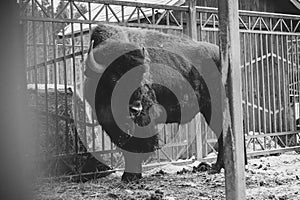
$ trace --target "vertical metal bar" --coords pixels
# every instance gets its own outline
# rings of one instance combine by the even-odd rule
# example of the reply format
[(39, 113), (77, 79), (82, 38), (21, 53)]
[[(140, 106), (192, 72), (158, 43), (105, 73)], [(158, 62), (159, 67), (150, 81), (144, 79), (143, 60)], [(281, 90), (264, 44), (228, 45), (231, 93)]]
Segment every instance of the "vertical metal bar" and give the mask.
[(95, 121), (94, 117), (94, 113), (92, 109), (91, 111), (92, 125), (92, 151), (95, 152), (95, 126), (96, 126), (94, 121)]
[(82, 66), (81, 73), (83, 83), (82, 81), (81, 85), (82, 83), (81, 89), (82, 87), (82, 94), (83, 100), (82, 98), (83, 104), (83, 130), (84, 128), (83, 137), (84, 144), (86, 147), (86, 151), (88, 148), (86, 131), (86, 105), (84, 91), (84, 79), (85, 81), (84, 73), (85, 69), (84, 64), (84, 49), (83, 45), (84, 43), (83, 30), (83, 26), (81, 22), (80, 25), (80, 36), (81, 54), (81, 59), (82, 63), (81, 68)]
[[(286, 49), (288, 61), (290, 58), (290, 64), (287, 60), (288, 78), (288, 95), (289, 101), (288, 99), (289, 105), (289, 114), (290, 112), (289, 119), (289, 129), (290, 131), (294, 130), (294, 123), (292, 119), (292, 116), (294, 111), (292, 110), (293, 106), (292, 98), (291, 97), (293, 93), (293, 91), (291, 91), (291, 84), (293, 80), (293, 77), (291, 77), (292, 73), (291, 70), (293, 70), (292, 65), (293, 67), (293, 55), (292, 57), (293, 49), (293, 41), (292, 43), (293, 38), (291, 34), (290, 39), (290, 44), (291, 52), (289, 55), (289, 35), (286, 36), (287, 40), (287, 47)], [(291, 30), (293, 30), (293, 22), (291, 19), (290, 24)], [(286, 141), (288, 147), (288, 137), (286, 134)]]
[[(254, 93), (254, 74), (253, 76), (254, 71), (253, 62), (252, 64), (253, 57), (252, 48), (253, 50), (252, 45), (252, 35), (251, 33), (247, 34), (249, 35), (249, 44), (250, 60), (250, 65), (251, 87), (251, 95), (252, 111), (252, 130), (254, 135), (256, 130), (255, 126), (256, 122), (255, 124), (255, 110)], [(255, 150), (254, 148), (253, 150)]]
[(124, 14), (124, 5), (121, 5), (121, 11), (122, 19), (122, 23), (126, 22), (125, 21)]
[(181, 36), (184, 36), (184, 30), (183, 29), (184, 25), (183, 22), (184, 24), (183, 19), (183, 12), (180, 12), (180, 22), (182, 29)]
[(260, 79), (258, 57), (258, 38), (257, 40), (258, 35), (256, 34), (254, 34), (255, 51), (255, 58), (256, 72), (255, 76), (256, 82), (256, 86), (257, 102), (257, 112), (258, 120), (257, 118), (258, 124), (258, 131), (260, 135), (261, 133), (261, 114), (260, 107), (261, 109), (260, 96)]
[[(176, 159), (178, 155), (179, 149), (178, 143), (179, 145), (180, 141), (180, 139), (181, 139), (179, 134), (179, 138), (177, 132), (175, 130), (174, 124), (171, 125), (172, 131), (174, 133), (176, 141), (175, 144), (176, 144), (175, 151), (176, 149), (175, 154), (174, 160), (175, 159)], [(186, 126), (188, 132), (190, 132), (190, 129), (189, 124), (186, 124), (187, 128)]]
[(247, 115), (246, 111), (247, 105), (246, 92), (247, 94), (246, 83), (246, 72), (247, 68), (245, 64), (245, 60), (246, 54), (245, 56), (244, 39), (244, 33), (240, 33), (240, 41), (241, 51), (240, 53), (241, 57), (240, 59), (241, 63), (240, 63), (242, 87), (242, 107), (243, 113), (241, 117), (243, 118), (243, 133), (241, 134), (246, 134), (247, 132), (247, 127), (246, 123), (248, 122), (246, 117)]
[[(202, 145), (203, 144), (202, 139), (202, 135), (200, 134), (198, 134), (199, 126), (201, 130), (201, 119), (199, 115), (197, 122), (196, 120), (197, 126), (196, 124), (197, 129), (196, 127), (195, 139), (196, 143), (195, 141), (196, 145), (196, 155), (198, 160), (203, 158)], [(186, 133), (189, 134), (189, 132)]]
[[(186, 135), (191, 134), (196, 134), (197, 129), (194, 128), (196, 128), (196, 124), (197, 122), (195, 117), (188, 125), (187, 123), (187, 131), (185, 133)], [(183, 132), (178, 132), (177, 135), (179, 134), (179, 136), (183, 135), (185, 135), (181, 133)], [(183, 142), (182, 138), (180, 138), (179, 143), (182, 143)], [(188, 145), (186, 148), (187, 152), (188, 150)], [(177, 155), (175, 159), (178, 158), (179, 158), (178, 155)], [(188, 158), (188, 151), (187, 153), (187, 160)], [(187, 141), (188, 141), (187, 137), (186, 140)], [(178, 129), (179, 131), (179, 126)], [(202, 145), (201, 146), (202, 148)]]
[[(248, 88), (248, 71), (249, 67), (247, 65), (247, 48), (246, 37), (246, 33), (244, 33), (242, 34), (243, 38), (244, 59), (245, 83), (245, 92), (244, 90), (245, 96), (245, 114), (246, 116), (244, 120), (245, 120), (245, 127), (246, 133), (248, 136), (249, 132), (249, 121), (250, 123), (249, 117), (248, 102), (249, 102), (248, 98), (249, 93)], [(250, 60), (251, 62), (251, 59)]]
[(101, 129), (102, 143), (102, 149), (104, 152), (105, 148), (105, 135), (103, 129), (102, 131), (102, 127)]
[(166, 23), (168, 27), (170, 24), (170, 10), (165, 10), (167, 11), (166, 16)]
[[(92, 129), (92, 151), (95, 152), (95, 130), (94, 115), (93, 110), (91, 110)], [(88, 6), (90, 11), (89, 13), (89, 17), (91, 20), (91, 5), (89, 2)], [(104, 5), (106, 9), (106, 20), (108, 19), (108, 15), (107, 11), (108, 13), (107, 7), (108, 6)], [(89, 24), (89, 32), (91, 32), (91, 24)]]
[[(287, 100), (286, 85), (286, 69), (284, 59), (284, 44), (283, 35), (281, 35), (281, 47), (282, 63), (282, 72), (283, 86), (283, 96), (284, 112), (284, 118), (283, 116), (284, 122), (283, 121), (284, 127), (284, 131), (287, 131), (287, 126), (288, 110), (289, 108), (287, 104)], [(286, 56), (286, 63), (288, 59)]]
[(206, 124), (204, 118), (201, 118), (201, 125), (202, 125), (201, 129), (201, 133), (202, 133), (202, 129), (205, 135), (205, 142), (206, 150), (205, 155), (207, 155), (211, 148), (211, 150), (212, 150), (214, 149), (210, 147), (209, 142), (208, 142), (210, 138), (211, 140), (211, 136), (210, 132), (208, 132)]
[(154, 8), (152, 8), (152, 24), (155, 24), (155, 15)]
[[(24, 50), (23, 48), (24, 56), (25, 70), (27, 74), (26, 79), (26, 81), (27, 85), (28, 83), (32, 84), (33, 82), (32, 83), (31, 73), (31, 69), (30, 71), (26, 70), (29, 65), (30, 67), (29, 62), (29, 55), (28, 57), (29, 53), (27, 52), (30, 52), (30, 48), (28, 48), (28, 34), (27, 36), (28, 32), (28, 23), (30, 22), (26, 21), (23, 21), (22, 24), (23, 24), (22, 31), (24, 34), (24, 40), (22, 46), (23, 44)], [(21, 3), (22, 5), (23, 7), (23, 3)], [(26, 84), (26, 88), (27, 90), (27, 86)]]
[[(270, 71), (269, 54), (269, 36), (270, 35), (266, 34), (266, 54), (267, 58), (266, 56), (267, 78), (267, 94), (268, 98), (267, 96), (268, 106), (268, 124), (269, 124), (268, 128), (268, 132), (271, 133), (272, 131), (272, 127), (271, 110), (271, 98), (270, 81), (271, 81), (270, 78)], [(272, 54), (271, 55), (272, 57)]]
[(272, 94), (273, 111), (273, 132), (276, 132), (277, 131), (276, 124), (276, 120), (277, 122), (276, 117), (276, 89), (275, 84), (276, 86), (275, 79), (275, 74), (274, 53), (274, 49), (273, 47), (274, 43), (273, 39), (273, 35), (270, 35), (271, 39), (271, 63), (272, 79), (272, 92), (273, 96)]
[[(73, 98), (74, 106), (73, 104), (74, 111), (73, 109), (74, 115), (73, 113), (74, 118), (74, 122), (75, 128), (76, 130), (76, 125), (78, 124), (77, 117), (77, 86), (76, 77), (77, 79), (76, 72), (76, 65), (75, 50), (75, 46), (74, 29), (74, 23), (71, 23), (71, 34), (72, 52), (72, 62), (73, 80)], [(75, 131), (74, 135), (75, 139), (75, 152), (77, 155), (78, 151), (78, 131)], [(73, 4), (75, 2), (73, 2), (71, 3), (70, 4), (70, 10), (71, 16), (73, 19)], [(70, 117), (72, 117), (71, 115)]]
[(190, 27), (189, 23), (190, 24), (188, 17), (189, 17), (189, 12), (183, 12), (185, 13), (186, 25), (186, 36), (190, 36), (190, 31), (191, 33), (190, 29), (189, 25)]
[[(36, 37), (36, 22), (34, 21), (32, 21), (32, 31), (33, 49), (33, 58), (34, 70), (33, 74), (34, 78), (35, 92), (34, 91), (35, 105), (34, 105), (37, 109), (38, 103), (38, 86), (37, 69), (37, 60)], [(39, 133), (39, 129), (38, 124), (35, 124), (34, 128), (32, 129), (38, 133)], [(34, 3), (32, 0), (32, 16), (34, 16)]]
[(208, 154), (209, 151), (210, 153), (210, 148), (208, 140), (209, 139), (208, 130), (207, 132), (205, 121), (202, 119), (205, 119), (200, 116), (199, 119), (200, 117), (199, 122), (200, 120), (199, 130), (200, 130), (199, 132), (201, 135), (204, 134), (204, 138), (205, 142), (204, 140), (205, 143), (201, 143), (205, 145), (205, 150), (204, 155), (207, 156)]
[[(299, 48), (298, 44), (299, 36), (297, 35), (295, 35), (296, 43), (295, 47), (296, 49), (296, 61), (297, 77), (297, 86), (298, 86), (297, 91), (297, 95), (298, 111), (298, 119), (300, 116), (300, 77), (299, 60), (299, 52), (298, 48)], [(296, 131), (298, 127), (297, 126), (296, 119), (297, 121), (296, 113), (295, 116), (295, 123)], [(296, 141), (296, 136), (295, 139)], [(295, 107), (296, 109), (296, 106)]]
[(35, 9), (34, 4), (35, 6), (35, 1), (33, 0), (31, 0), (31, 16), (34, 17), (35, 13)]
[[(113, 168), (113, 153), (110, 153), (110, 158), (111, 168)], [(112, 142), (111, 143), (111, 150), (115, 149), (114, 148), (114, 146)], [(103, 134), (103, 133), (102, 132), (102, 134)]]
[[(285, 36), (286, 46), (286, 50), (285, 48), (286, 54), (286, 69), (287, 78), (285, 88), (286, 86), (287, 92), (287, 97), (288, 113), (288, 118), (287, 123), (288, 121), (287, 127), (287, 131), (291, 131), (291, 112), (290, 95), (290, 75), (289, 58), (289, 54), (288, 49), (289, 47), (288, 36)], [(287, 147), (288, 145), (288, 135), (285, 135), (285, 141)]]
[[(293, 127), (293, 131), (296, 131), (296, 115), (297, 109), (296, 111), (297, 93), (297, 71), (298, 65), (297, 67), (296, 59), (297, 55), (295, 55), (295, 51), (294, 49), (295, 45), (294, 44), (296, 37), (297, 36), (291, 35), (291, 71), (292, 69), (291, 78), (292, 91), (293, 99), (293, 117), (292, 121)], [(291, 140), (294, 136), (295, 135), (291, 135), (288, 137), (288, 141), (287, 144), (289, 145), (291, 141)]]
[(167, 144), (168, 140), (167, 142), (167, 136), (165, 130), (165, 126), (163, 126), (162, 129), (163, 136), (164, 140), (164, 144)]
[[(163, 142), (165, 145), (164, 138), (163, 129), (164, 128), (161, 128), (158, 134), (159, 136), (159, 138), (163, 138), (163, 139), (161, 139), (158, 143), (159, 146), (161, 146), (161, 143), (159, 142)], [(157, 162), (160, 163), (160, 158), (161, 160), (159, 150), (161, 149), (157, 149), (155, 152), (155, 154), (157, 158)]]
[[(165, 130), (165, 125), (162, 126), (162, 131), (164, 139), (164, 144), (166, 145), (168, 143), (167, 139), (167, 137), (168, 139), (167, 134)], [(158, 149), (157, 151), (159, 151)]]
[[(57, 51), (56, 43), (56, 39), (55, 41), (56, 35), (54, 29), (55, 29), (54, 22), (51, 22), (52, 34), (52, 43), (53, 55), (53, 59), (55, 60), (53, 64), (54, 70), (54, 84), (55, 102), (55, 138), (56, 152), (56, 156), (59, 152), (59, 147), (58, 142), (59, 134), (58, 136), (59, 131), (58, 114), (58, 103), (57, 86), (57, 71), (56, 54), (56, 49)], [(54, 18), (55, 15), (54, 10), (54, 5), (53, 1), (55, 0), (51, 0), (51, 4), (52, 8), (51, 10), (52, 14), (52, 18)]]
[(202, 36), (203, 38), (202, 31), (202, 13), (200, 12), (198, 12), (200, 22), (199, 25), (199, 32), (198, 33), (199, 41), (203, 41), (203, 40)]
[(44, 82), (45, 88), (45, 102), (46, 120), (46, 130), (47, 136), (49, 133), (49, 121), (48, 104), (48, 84), (47, 61), (47, 49), (46, 45), (47, 45), (46, 31), (45, 22), (43, 22), (43, 52), (44, 66), (45, 84)]
[[(213, 33), (213, 43), (216, 44), (217, 44), (217, 31), (214, 30)], [(216, 17), (217, 16), (213, 15), (213, 29), (216, 29)]]
[(67, 71), (66, 54), (66, 50), (65, 39), (66, 41), (65, 35), (65, 31), (66, 30), (62, 29), (62, 33), (63, 37), (62, 36), (63, 48), (63, 61), (64, 79), (64, 104), (65, 108), (64, 112), (65, 122), (65, 139), (66, 145), (65, 147), (66, 153), (69, 153), (69, 124), (67, 119), (68, 115), (68, 107), (67, 90)]
[[(278, 85), (276, 81), (276, 68), (274, 60), (275, 53), (274, 50), (274, 35), (271, 35), (271, 40), (272, 62), (272, 67), (273, 83), (273, 98), (274, 114), (274, 133), (278, 131), (277, 126), (277, 118), (276, 101), (276, 85)], [(275, 148), (277, 148), (277, 138), (276, 136), (272, 138), (275, 139)], [(277, 68), (278, 66), (278, 61), (277, 63)], [(278, 59), (278, 54), (277, 57)], [(277, 77), (278, 79), (278, 74)]]
[(293, 130), (297, 130), (295, 129), (296, 127), (295, 119), (296, 111), (296, 90), (295, 86), (296, 82), (295, 77), (295, 73), (294, 64), (295, 66), (294, 59), (294, 54), (293, 45), (294, 37), (295, 36), (291, 35), (291, 66), (292, 74), (291, 72), (292, 77), (291, 78), (292, 82), (291, 80), (292, 87), (293, 101), (294, 108), (293, 109), (294, 114), (293, 123)]
[[(37, 67), (37, 54), (36, 50), (37, 52), (36, 45), (36, 22), (34, 21), (32, 21), (32, 34), (33, 38), (32, 36), (33, 42), (33, 53), (34, 69), (34, 73), (35, 89), (35, 106), (39, 105), (38, 104), (38, 77), (37, 72), (38, 74)], [(34, 4), (32, 1), (32, 16), (34, 16)]]
[(91, 20), (91, 12), (92, 12), (91, 8), (91, 4), (92, 3), (88, 2), (88, 14), (89, 18), (87, 19)]
[(157, 154), (158, 162), (159, 164), (161, 160), (159, 150), (156, 150)]
[[(282, 84), (281, 77), (280, 62), (280, 58), (278, 58), (280, 57), (279, 46), (279, 37), (280, 36), (276, 35), (276, 45), (277, 61), (277, 74), (278, 74), (276, 82), (278, 83), (278, 99), (279, 115), (279, 127), (278, 127), (280, 132), (282, 132), (282, 105), (281, 101), (282, 95), (281, 88)], [(284, 58), (282, 57), (281, 57), (282, 60)]]
[(109, 4), (104, 4), (105, 8), (106, 20), (106, 22), (109, 22), (108, 12), (108, 8)]
[(137, 13), (137, 19), (139, 25), (140, 23), (140, 7), (136, 7)]
[[(186, 158), (189, 159), (189, 144), (190, 140), (189, 142), (189, 137), (188, 133), (185, 133), (185, 137), (187, 142), (186, 147)], [(197, 124), (201, 122), (197, 122), (199, 121), (199, 117), (196, 119), (198, 119), (194, 125), (196, 126), (196, 130), (195, 134), (198, 134), (197, 129), (198, 131), (197, 126), (198, 128)], [(181, 126), (177, 127), (180, 129)]]
[[(262, 67), (261, 71), (261, 75), (262, 83), (261, 81), (262, 87), (262, 94), (263, 106), (262, 104), (263, 110), (262, 114), (263, 126), (263, 133), (265, 134), (267, 132), (266, 117), (266, 99), (265, 90), (266, 92), (265, 83), (265, 77), (269, 75), (267, 74), (266, 76), (264, 67), (265, 68), (263, 56), (264, 56), (263, 40), (263, 36), (264, 35), (260, 34), (260, 42), (261, 60), (261, 67)], [(264, 149), (266, 149), (266, 141), (264, 138)], [(267, 56), (266, 54), (266, 58), (267, 60)]]
[[(171, 143), (174, 144), (175, 143), (175, 139), (173, 131), (171, 129), (170, 125), (167, 125), (167, 131), (170, 133), (171, 137)], [(172, 145), (171, 150), (171, 159), (173, 160), (174, 159), (175, 149), (174, 150), (174, 145)], [(186, 130), (186, 124), (184, 125), (185, 127), (185, 132)]]

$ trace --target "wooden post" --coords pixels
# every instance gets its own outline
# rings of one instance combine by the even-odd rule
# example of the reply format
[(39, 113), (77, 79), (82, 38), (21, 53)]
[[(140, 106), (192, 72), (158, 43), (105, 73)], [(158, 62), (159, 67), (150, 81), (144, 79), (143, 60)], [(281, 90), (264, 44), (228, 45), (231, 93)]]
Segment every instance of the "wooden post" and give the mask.
[(242, 115), (242, 97), (241, 80), (240, 57), (240, 44), (238, 10), (238, 0), (219, 0), (219, 18), (220, 40), (220, 51), (222, 70), (222, 82), (226, 88), (226, 95), (225, 108), (223, 112), (223, 132), (224, 154), (226, 193), (226, 199), (231, 200), (237, 200), (246, 199), (245, 194), (245, 180), (244, 167), (245, 163), (244, 156), (243, 126)]
[(190, 36), (192, 40), (197, 41), (197, 29), (196, 12), (196, 0), (187, 0), (188, 5), (189, 9), (189, 21), (188, 19), (189, 27), (188, 25), (189, 31), (189, 36)]

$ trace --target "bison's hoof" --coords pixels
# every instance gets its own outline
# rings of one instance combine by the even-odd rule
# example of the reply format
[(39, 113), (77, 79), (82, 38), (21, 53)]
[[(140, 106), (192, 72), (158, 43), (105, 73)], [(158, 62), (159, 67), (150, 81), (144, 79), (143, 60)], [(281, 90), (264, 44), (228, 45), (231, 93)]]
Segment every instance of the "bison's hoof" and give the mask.
[(122, 181), (127, 182), (127, 183), (130, 182), (136, 181), (142, 178), (142, 174), (140, 173), (136, 173), (124, 172), (122, 176)]
[(193, 172), (201, 172), (208, 171), (212, 168), (211, 167), (208, 163), (202, 162), (197, 166), (194, 166), (193, 168)]
[(221, 170), (216, 169), (212, 168), (213, 169), (208, 170), (208, 174), (216, 174), (220, 173)]
[(220, 173), (222, 168), (224, 168), (223, 165), (217, 164), (218, 163), (214, 164), (213, 163), (212, 167), (208, 172), (209, 174), (213, 174)]

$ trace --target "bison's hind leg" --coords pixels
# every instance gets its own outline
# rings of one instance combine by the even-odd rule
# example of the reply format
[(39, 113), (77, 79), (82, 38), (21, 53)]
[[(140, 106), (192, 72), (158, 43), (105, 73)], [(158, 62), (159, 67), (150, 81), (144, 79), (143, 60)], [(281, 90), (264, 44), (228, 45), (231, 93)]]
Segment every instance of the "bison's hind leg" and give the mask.
[[(220, 173), (220, 172), (222, 168), (225, 168), (224, 163), (224, 153), (223, 136), (223, 131), (220, 135), (220, 137), (218, 139), (218, 153), (217, 160), (215, 164), (213, 164), (212, 169), (210, 172), (211, 173)], [(247, 164), (247, 155), (245, 143), (244, 148), (245, 164), (246, 166)], [(244, 143), (245, 141), (245, 134), (244, 136)]]
[(217, 159), (216, 163), (212, 165), (212, 170), (211, 168), (210, 173), (220, 173), (221, 169), (224, 168), (224, 154), (223, 137), (223, 132), (222, 132), (219, 137), (218, 140), (218, 152)]

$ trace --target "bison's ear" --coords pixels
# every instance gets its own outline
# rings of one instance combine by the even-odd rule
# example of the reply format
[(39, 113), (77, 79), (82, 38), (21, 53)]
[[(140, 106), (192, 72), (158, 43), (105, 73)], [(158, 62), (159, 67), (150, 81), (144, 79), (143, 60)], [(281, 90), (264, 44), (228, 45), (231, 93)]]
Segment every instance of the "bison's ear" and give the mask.
[(93, 39), (90, 44), (90, 45), (87, 58), (86, 61), (86, 67), (97, 73), (103, 73), (105, 69), (105, 67), (98, 63), (96, 61), (94, 57), (94, 51), (93, 47), (94, 41)]

